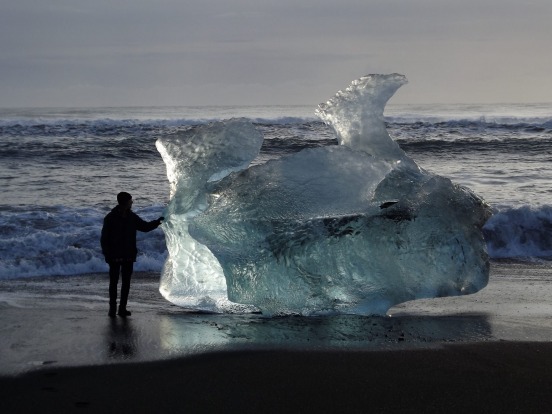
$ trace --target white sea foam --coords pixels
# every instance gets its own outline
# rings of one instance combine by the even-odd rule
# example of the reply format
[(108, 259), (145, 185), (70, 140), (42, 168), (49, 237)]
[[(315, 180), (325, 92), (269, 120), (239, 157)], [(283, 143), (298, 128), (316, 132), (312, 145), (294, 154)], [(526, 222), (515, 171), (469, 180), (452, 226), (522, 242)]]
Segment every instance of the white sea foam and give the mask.
[[(226, 106), (115, 108), (84, 108), (80, 109), (52, 108), (0, 109), (0, 127), (6, 128), (13, 127), (29, 128), (39, 126), (59, 127), (64, 126), (107, 128), (105, 127), (133, 127), (138, 125), (154, 127), (172, 127), (203, 124), (233, 118), (245, 117), (258, 124), (297, 124), (319, 121), (314, 112), (314, 105), (302, 106)], [(442, 123), (453, 122), (479, 123), (483, 125), (516, 125), (523, 124), (549, 127), (552, 120), (552, 102), (547, 104), (459, 105), (387, 105), (385, 112), (385, 119), (391, 123)]]
[(167, 126), (197, 125), (226, 119), (246, 117), (254, 122), (264, 124), (280, 124), (299, 123), (317, 120), (312, 106), (206, 106), (202, 107), (155, 107), (133, 108), (84, 108), (80, 109), (44, 108), (0, 109), (0, 127), (63, 126), (114, 127), (145, 125), (154, 127)]
[[(51, 207), (53, 208), (20, 209), (0, 210), (0, 227), (1, 231), (0, 246), (0, 279), (35, 276), (68, 275), (101, 272), (106, 271), (107, 267), (102, 256), (99, 241), (104, 212), (96, 209), (77, 209), (66, 207)], [(159, 271), (166, 257), (164, 237), (159, 229), (146, 236), (140, 232), (138, 236), (139, 254), (135, 269), (139, 271)], [(159, 216), (162, 206), (153, 206), (140, 213), (144, 219), (152, 219)]]
[(501, 104), (461, 105), (457, 104), (451, 105), (388, 105), (385, 112), (388, 122), (407, 123), (414, 123), (418, 122), (433, 123), (462, 122), (470, 122), (483, 124), (497, 124), (512, 125), (521, 124), (542, 125), (552, 121), (552, 103), (544, 103), (542, 104)]
[[(5, 209), (0, 210), (0, 279), (40, 276), (70, 275), (103, 272), (107, 270), (99, 244), (102, 220), (107, 211), (93, 208), (83, 209), (75, 209), (67, 207), (52, 207), (27, 210)], [(525, 206), (519, 208), (505, 209), (496, 212), (489, 220), (484, 228), (488, 251), (491, 258), (500, 259), (508, 258), (525, 260), (536, 259), (552, 260), (552, 206), (531, 207)], [(138, 242), (139, 254), (134, 270), (160, 272), (167, 256), (164, 236), (160, 229), (146, 234), (138, 232)], [(150, 220), (159, 217), (164, 206), (155, 205), (138, 211), (142, 218)]]
[(492, 258), (543, 258), (552, 259), (552, 206), (544, 206), (539, 208), (528, 206), (524, 206), (519, 208), (503, 210), (496, 213), (487, 222), (484, 229), (488, 250)]

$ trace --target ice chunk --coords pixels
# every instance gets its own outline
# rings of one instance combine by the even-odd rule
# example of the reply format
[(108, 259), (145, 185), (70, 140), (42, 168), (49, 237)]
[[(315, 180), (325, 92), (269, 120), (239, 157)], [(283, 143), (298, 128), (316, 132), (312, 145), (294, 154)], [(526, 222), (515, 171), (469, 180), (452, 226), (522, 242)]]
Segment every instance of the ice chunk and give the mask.
[(318, 116), (335, 130), (340, 145), (344, 145), (356, 150), (363, 151), (377, 157), (391, 161), (400, 161), (408, 158), (396, 142), (391, 139), (386, 129), (383, 114), (386, 103), (401, 86), (408, 82), (404, 75), (397, 74), (385, 75), (376, 74), (363, 77), (352, 82), (350, 86), (344, 90), (339, 92), (332, 98), (325, 103), (319, 105), (315, 112)]
[(234, 310), (233, 304), (244, 305), (239, 310), (259, 309), (266, 315), (296, 313), (305, 315), (331, 313), (383, 314), (394, 304), (418, 298), (473, 293), (487, 284), (489, 266), (481, 229), (490, 213), (487, 205), (468, 189), (420, 169), (387, 134), (383, 118), (384, 104), (406, 80), (401, 74), (366, 76), (318, 108), (317, 113), (336, 130), (340, 145), (310, 149), (256, 166), (244, 168), (258, 151), (262, 139), (251, 125), (235, 120), (200, 128), (201, 138), (193, 131), (186, 135), (157, 141), (157, 145), (166, 163), (173, 195), (169, 204), (164, 225), (169, 253), (161, 284), (162, 293), (176, 304), (218, 311)]
[(252, 160), (258, 155), (264, 138), (247, 119), (234, 119), (224, 122), (219, 122), (190, 129), (175, 135), (157, 139), (156, 146), (166, 165), (170, 188), (171, 203), (169, 207), (169, 214), (194, 214), (198, 211), (202, 211), (205, 207), (206, 183), (219, 180), (233, 171), (237, 171), (247, 168)]
[(167, 299), (176, 304), (208, 311), (237, 310), (247, 310), (247, 307), (239, 306), (228, 302), (226, 284), (220, 264), (208, 248), (191, 237), (188, 232), (188, 226), (191, 220), (207, 208), (207, 197), (210, 184), (231, 172), (247, 168), (249, 164), (259, 153), (263, 138), (251, 123), (244, 119), (235, 119), (224, 122), (220, 122), (189, 129), (176, 135), (157, 139), (156, 146), (166, 165), (170, 188), (171, 200), (165, 212), (165, 221), (162, 227), (165, 233), (166, 243), (169, 254), (163, 268), (160, 291)]

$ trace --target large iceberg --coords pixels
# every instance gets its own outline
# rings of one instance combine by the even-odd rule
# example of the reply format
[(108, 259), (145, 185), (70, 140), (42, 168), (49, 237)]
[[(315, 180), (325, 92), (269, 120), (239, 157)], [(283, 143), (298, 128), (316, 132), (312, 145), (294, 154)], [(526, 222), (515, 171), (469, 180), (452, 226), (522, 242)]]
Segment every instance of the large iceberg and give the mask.
[(385, 105), (398, 88), (407, 82), (403, 75), (392, 74), (363, 76), (317, 109), (316, 114), (336, 131), (339, 145), (309, 149), (255, 166), (248, 166), (259, 152), (264, 137), (246, 119), (234, 119), (193, 128), (176, 136), (160, 138), (156, 143), (166, 165), (171, 191), (171, 199), (165, 213), (164, 229), (169, 254), (163, 270), (160, 290), (166, 298), (177, 305), (218, 312), (259, 310), (266, 315), (295, 314), (309, 315), (335, 313), (384, 314), (393, 305), (413, 299), (474, 293), (487, 285), (489, 264), (481, 229), (490, 215), (490, 206), (468, 189), (418, 167), (387, 134), (383, 114)]

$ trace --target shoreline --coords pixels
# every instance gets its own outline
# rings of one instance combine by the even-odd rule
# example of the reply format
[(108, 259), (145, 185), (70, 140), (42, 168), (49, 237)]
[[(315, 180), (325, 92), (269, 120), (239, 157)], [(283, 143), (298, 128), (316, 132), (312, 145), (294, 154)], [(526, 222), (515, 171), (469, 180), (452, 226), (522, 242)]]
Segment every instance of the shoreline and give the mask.
[(395, 306), (389, 310), (387, 316), (340, 315), (309, 317), (294, 316), (267, 318), (259, 314), (208, 314), (178, 307), (163, 299), (158, 289), (159, 275), (154, 273), (137, 273), (133, 278), (129, 306), (133, 314), (128, 319), (107, 317), (108, 274), (67, 277), (28, 278), (0, 281), (0, 365), (0, 376), (13, 376), (48, 368), (158, 361), (218, 352), (282, 350), (297, 351), (397, 351), (440, 348), (448, 344), (511, 342), (552, 342), (552, 268), (546, 263), (492, 262), (489, 286), (473, 295), (416, 300)]

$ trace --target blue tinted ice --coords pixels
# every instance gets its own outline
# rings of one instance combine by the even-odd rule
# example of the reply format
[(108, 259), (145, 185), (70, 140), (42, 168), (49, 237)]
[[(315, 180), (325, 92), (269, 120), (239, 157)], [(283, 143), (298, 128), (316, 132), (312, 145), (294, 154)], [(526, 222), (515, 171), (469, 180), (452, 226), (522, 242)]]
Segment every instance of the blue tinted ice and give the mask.
[(401, 74), (365, 76), (324, 104), (315, 112), (337, 133), (339, 145), (306, 150), (252, 167), (247, 166), (259, 152), (263, 136), (246, 120), (231, 120), (191, 129), (177, 136), (159, 139), (156, 144), (166, 164), (171, 188), (171, 200), (167, 208), (164, 225), (169, 255), (162, 273), (161, 291), (167, 299), (178, 305), (214, 311), (244, 311), (258, 309), (265, 314), (316, 314), (333, 313), (384, 314), (392, 305), (413, 299), (473, 293), (487, 285), (489, 266), (481, 229), (490, 214), (489, 207), (470, 190), (419, 168), (388, 135), (382, 115), (386, 102), (406, 80)]

